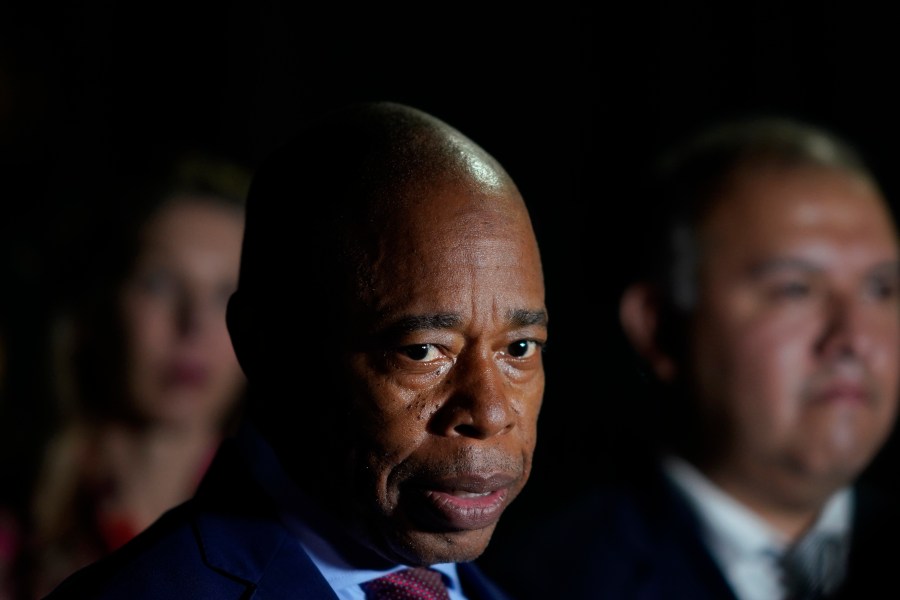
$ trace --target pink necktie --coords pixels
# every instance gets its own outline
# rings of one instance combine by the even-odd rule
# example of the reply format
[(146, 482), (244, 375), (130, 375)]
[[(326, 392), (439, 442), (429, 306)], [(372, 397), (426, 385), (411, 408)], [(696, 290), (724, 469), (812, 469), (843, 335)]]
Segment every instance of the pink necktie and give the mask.
[(371, 581), (366, 582), (361, 585), (366, 594), (367, 600), (449, 600), (449, 596), (440, 573), (434, 570), (422, 567), (418, 567), (398, 571)]

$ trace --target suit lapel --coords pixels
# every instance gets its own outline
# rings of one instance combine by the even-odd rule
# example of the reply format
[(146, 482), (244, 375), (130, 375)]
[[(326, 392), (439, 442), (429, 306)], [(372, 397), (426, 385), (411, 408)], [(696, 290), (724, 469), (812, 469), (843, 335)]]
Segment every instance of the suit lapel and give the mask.
[(240, 580), (254, 591), (251, 597), (255, 599), (278, 598), (288, 598), (316, 600), (337, 600), (336, 596), (295, 538), (289, 534), (277, 521), (237, 518), (233, 515), (201, 514), (196, 521), (197, 536), (200, 542), (205, 561), (211, 568), (232, 578)]
[(642, 484), (642, 491), (637, 494), (642, 506), (639, 514), (646, 515), (646, 522), (642, 523), (643, 519), (637, 518), (631, 532), (637, 534), (633, 539), (638, 555), (644, 557), (644, 562), (635, 562), (634, 583), (634, 598), (659, 598), (668, 596), (671, 590), (692, 590), (692, 598), (733, 599), (734, 594), (721, 571), (703, 542), (697, 517), (682, 494), (668, 479), (662, 470), (658, 469), (649, 481)]
[(295, 537), (290, 535), (278, 518), (271, 501), (252, 478), (244, 461), (235, 448), (227, 445), (221, 448), (195, 496), (196, 515), (194, 521), (195, 533), (205, 562), (212, 569), (230, 578), (243, 582), (251, 593), (246, 597), (260, 600), (286, 598), (301, 600), (337, 600), (336, 596)]

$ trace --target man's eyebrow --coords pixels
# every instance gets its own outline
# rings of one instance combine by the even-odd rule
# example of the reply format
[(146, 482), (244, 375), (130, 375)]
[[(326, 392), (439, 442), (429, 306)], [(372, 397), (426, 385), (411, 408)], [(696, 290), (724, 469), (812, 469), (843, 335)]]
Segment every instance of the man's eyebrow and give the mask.
[(411, 315), (404, 316), (394, 321), (385, 329), (384, 333), (388, 335), (400, 335), (425, 330), (448, 329), (458, 326), (462, 321), (462, 317), (454, 313), (437, 313), (439, 314)]
[[(787, 270), (800, 270), (812, 273), (820, 272), (824, 270), (822, 267), (811, 261), (799, 258), (778, 258), (759, 262), (750, 268), (750, 274), (753, 276), (764, 276), (770, 273)], [(900, 273), (900, 261), (889, 260), (877, 264), (868, 271), (871, 273), (880, 273), (895, 274)]]
[(537, 325), (542, 326), (546, 326), (548, 322), (548, 317), (545, 310), (533, 310), (519, 309), (511, 312), (510, 317), (510, 321), (515, 325), (520, 327)]
[(808, 272), (819, 272), (823, 270), (822, 268), (809, 260), (798, 258), (776, 258), (761, 261), (751, 266), (749, 270), (750, 275), (756, 277), (764, 276), (770, 273), (787, 270), (800, 270)]
[(895, 261), (891, 260), (880, 263), (874, 267), (869, 271), (880, 275), (884, 274), (892, 276), (896, 276), (900, 275), (900, 261)]
[[(451, 329), (460, 325), (464, 319), (457, 313), (437, 313), (436, 314), (414, 315), (406, 315), (395, 320), (388, 325), (380, 332), (380, 336), (400, 336), (418, 331), (429, 330)], [(545, 326), (549, 320), (545, 310), (536, 310), (518, 309), (509, 312), (508, 321), (517, 327), (523, 327), (536, 325)]]

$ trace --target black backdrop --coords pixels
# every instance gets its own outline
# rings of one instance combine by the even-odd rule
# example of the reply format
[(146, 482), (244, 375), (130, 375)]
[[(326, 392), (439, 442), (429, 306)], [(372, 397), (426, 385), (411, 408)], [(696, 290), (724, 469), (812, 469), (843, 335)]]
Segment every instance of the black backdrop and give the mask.
[(510, 522), (530, 518), (628, 462), (630, 433), (640, 426), (631, 391), (639, 384), (617, 332), (615, 306), (619, 277), (627, 266), (629, 245), (640, 242), (640, 229), (631, 229), (634, 185), (644, 163), (662, 147), (702, 123), (732, 115), (767, 112), (794, 115), (823, 124), (857, 143), (873, 164), (891, 198), (898, 184), (894, 168), (897, 45), (889, 17), (856, 4), (842, 8), (768, 0), (743, 4), (708, 1), (634, 3), (630, 6), (565, 0), (516, 5), (510, 11), (487, 3), (337, 4), (312, 10), (307, 3), (241, 0), (228, 2), (135, 3), (83, 2), (52, 8), (36, 3), (5, 3), (0, 18), (0, 241), (5, 349), (2, 459), (13, 477), (25, 476), (48, 426), (45, 308), (78, 282), (77, 263), (68, 262), (83, 230), (107, 207), (98, 189), (123, 158), (134, 161), (156, 146), (176, 140), (195, 142), (233, 155), (254, 166), (314, 111), (357, 99), (390, 99), (414, 104), (448, 121), (490, 150), (509, 169), (530, 204), (544, 255), (552, 336), (546, 355), (548, 383), (533, 481), (511, 513)]

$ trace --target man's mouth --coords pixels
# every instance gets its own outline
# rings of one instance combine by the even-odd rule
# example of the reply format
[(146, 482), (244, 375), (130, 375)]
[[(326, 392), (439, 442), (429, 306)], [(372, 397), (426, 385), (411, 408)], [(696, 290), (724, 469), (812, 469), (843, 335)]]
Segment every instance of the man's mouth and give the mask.
[(870, 399), (870, 395), (865, 387), (860, 385), (845, 383), (836, 383), (825, 387), (813, 396), (817, 403), (856, 405), (864, 405), (869, 403)]
[(821, 382), (817, 387), (813, 389), (812, 399), (815, 404), (861, 406), (870, 404), (873, 400), (871, 387), (860, 377), (845, 377), (837, 376)]
[(810, 387), (810, 398), (814, 405), (835, 406), (869, 406), (876, 402), (877, 398), (871, 379), (867, 376), (864, 367), (857, 361), (848, 360), (837, 364), (814, 379)]
[(496, 523), (508, 502), (511, 488), (518, 479), (514, 476), (503, 474), (482, 475), (474, 474), (466, 474), (424, 482), (417, 482), (415, 486), (407, 489), (406, 494), (415, 515), (427, 525), (439, 531), (456, 530), (472, 530), (485, 528)]

